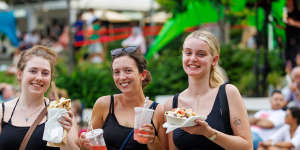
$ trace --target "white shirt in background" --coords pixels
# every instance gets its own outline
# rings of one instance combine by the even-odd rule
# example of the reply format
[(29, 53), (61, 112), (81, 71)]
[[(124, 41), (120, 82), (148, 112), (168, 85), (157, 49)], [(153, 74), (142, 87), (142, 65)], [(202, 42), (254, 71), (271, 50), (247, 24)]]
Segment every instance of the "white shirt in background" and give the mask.
[(295, 132), (293, 137), (291, 137), (290, 132), (290, 127), (289, 125), (285, 125), (282, 127), (270, 137), (271, 140), (276, 143), (277, 142), (291, 142), (293, 144), (294, 148), (291, 150), (300, 150), (300, 126), (298, 126)]
[(264, 118), (269, 120), (273, 123), (274, 127), (269, 129), (263, 128), (256, 126), (251, 126), (251, 130), (258, 134), (263, 140), (264, 141), (268, 139), (273, 134), (285, 124), (285, 120), (286, 112), (280, 109), (281, 110), (262, 110), (258, 112), (253, 116), (256, 118)]

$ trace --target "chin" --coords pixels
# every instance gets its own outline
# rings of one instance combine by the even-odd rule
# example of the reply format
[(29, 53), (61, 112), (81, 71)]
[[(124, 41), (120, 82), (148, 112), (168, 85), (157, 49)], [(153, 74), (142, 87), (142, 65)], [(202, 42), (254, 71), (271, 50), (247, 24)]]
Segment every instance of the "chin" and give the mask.
[(32, 90), (27, 91), (34, 95), (44, 95), (45, 91), (41, 90), (36, 90), (30, 89)]

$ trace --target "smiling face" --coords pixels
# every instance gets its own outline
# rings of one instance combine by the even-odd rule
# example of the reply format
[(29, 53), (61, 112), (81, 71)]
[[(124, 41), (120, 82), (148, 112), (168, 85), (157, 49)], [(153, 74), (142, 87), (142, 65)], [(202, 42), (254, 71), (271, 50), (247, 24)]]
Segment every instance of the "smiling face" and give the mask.
[(210, 49), (207, 43), (202, 40), (194, 38), (188, 38), (184, 43), (183, 47), (182, 58), (183, 66), (184, 70), (189, 77), (201, 77), (205, 76), (209, 77), (210, 71), (212, 66), (216, 65), (216, 64), (218, 60), (218, 56), (217, 55), (214, 59), (211, 54)]
[(33, 56), (32, 58), (28, 60), (23, 71), (19, 70), (17, 74), (17, 77), (21, 83), (21, 85), (22, 91), (31, 93), (32, 94), (42, 95), (46, 92), (50, 85), (51, 79), (51, 68), (50, 64), (48, 60), (41, 57)]
[(133, 59), (128, 56), (122, 56), (115, 59), (114, 60), (112, 65), (113, 77), (115, 84), (119, 90), (123, 93), (134, 91), (138, 90), (138, 89), (142, 88), (142, 82), (145, 78), (146, 73), (145, 72), (139, 73), (136, 63)]

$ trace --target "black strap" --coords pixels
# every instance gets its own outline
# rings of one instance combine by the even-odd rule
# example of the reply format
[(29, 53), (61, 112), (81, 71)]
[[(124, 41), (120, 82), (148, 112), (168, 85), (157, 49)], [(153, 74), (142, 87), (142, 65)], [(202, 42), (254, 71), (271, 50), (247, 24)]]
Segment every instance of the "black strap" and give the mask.
[(225, 122), (225, 133), (232, 135), (233, 133), (230, 123), (230, 113), (229, 109), (227, 96), (226, 91), (226, 83), (222, 85), (221, 85), (220, 89), (220, 93), (219, 93), (221, 97), (219, 100), (220, 102), (220, 108), (221, 116)]
[(109, 111), (109, 114), (113, 114), (114, 112), (114, 97), (115, 96), (111, 95), (111, 99)]
[(15, 105), (11, 114), (11, 116), (8, 122), (9, 123), (11, 123), (11, 120), (13, 116), (15, 109), (18, 103), (20, 98), (19, 97)]
[(1, 126), (3, 124), (4, 118), (4, 114), (5, 110), (4, 101), (2, 104), (2, 113)]
[[(134, 131), (134, 129), (132, 129), (124, 141), (123, 141), (121, 146), (119, 150), (123, 150), (127, 144), (129, 140), (133, 135)], [(158, 104), (159, 103), (153, 102), (149, 108), (149, 109), (153, 109), (154, 107), (154, 111), (155, 110)], [(152, 120), (151, 121), (152, 123)]]
[[(159, 103), (153, 102), (149, 108), (155, 110), (157, 109), (155, 108), (159, 105), (157, 104)], [(152, 116), (151, 123), (153, 125), (155, 133), (155, 136), (158, 136), (158, 133), (153, 121), (153, 117)]]
[(174, 95), (173, 99), (172, 108), (177, 108), (178, 106), (178, 99), (179, 93), (178, 93)]

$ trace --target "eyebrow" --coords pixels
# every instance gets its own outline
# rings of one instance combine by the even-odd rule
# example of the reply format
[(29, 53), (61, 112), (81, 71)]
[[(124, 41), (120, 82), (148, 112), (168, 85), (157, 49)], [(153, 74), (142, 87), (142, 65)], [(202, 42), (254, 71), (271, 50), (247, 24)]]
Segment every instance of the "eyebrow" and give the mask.
[[(40, 69), (37, 67), (31, 67), (28, 69)], [(50, 69), (46, 69), (42, 68), (42, 71), (50, 71)]]
[[(196, 51), (198, 52), (199, 51), (203, 52), (207, 52), (207, 50), (201, 49), (197, 49)], [(192, 50), (194, 49), (188, 48), (183, 48), (183, 50)]]

